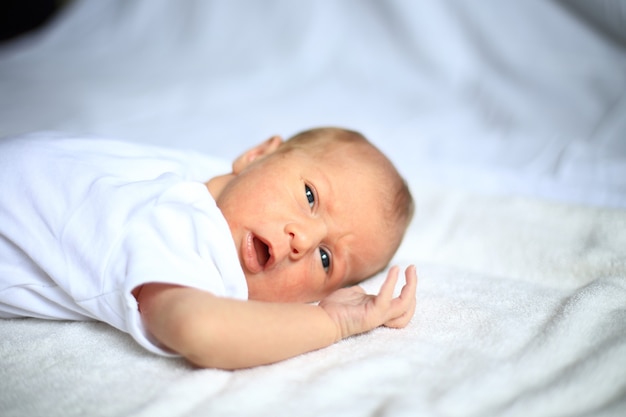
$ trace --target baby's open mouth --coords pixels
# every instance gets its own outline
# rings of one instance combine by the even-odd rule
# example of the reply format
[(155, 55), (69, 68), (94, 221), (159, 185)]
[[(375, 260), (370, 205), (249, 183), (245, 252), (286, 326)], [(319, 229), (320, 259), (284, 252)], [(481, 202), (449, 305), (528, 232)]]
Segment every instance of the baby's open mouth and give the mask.
[(270, 257), (269, 246), (256, 237), (253, 237), (253, 242), (258, 261), (260, 266), (264, 267), (267, 263)]

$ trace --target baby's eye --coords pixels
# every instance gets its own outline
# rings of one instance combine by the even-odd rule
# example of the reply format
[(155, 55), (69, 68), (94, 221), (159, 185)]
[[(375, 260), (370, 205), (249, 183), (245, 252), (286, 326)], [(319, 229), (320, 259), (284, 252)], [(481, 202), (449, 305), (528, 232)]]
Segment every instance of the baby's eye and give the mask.
[(313, 192), (309, 186), (305, 184), (305, 194), (310, 207), (313, 208), (315, 203), (315, 197)]
[(327, 251), (321, 248), (319, 249), (322, 265), (325, 271), (328, 272), (330, 268), (330, 262), (331, 264), (330, 256)]

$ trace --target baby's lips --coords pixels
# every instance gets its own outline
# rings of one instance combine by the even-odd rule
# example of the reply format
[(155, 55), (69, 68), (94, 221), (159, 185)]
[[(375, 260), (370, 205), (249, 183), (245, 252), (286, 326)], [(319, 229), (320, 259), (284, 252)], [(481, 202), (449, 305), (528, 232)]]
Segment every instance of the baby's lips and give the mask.
[(248, 271), (254, 274), (261, 272), (263, 269), (263, 265), (259, 262), (256, 249), (254, 242), (254, 236), (252, 233), (248, 233), (244, 242), (242, 249), (242, 255), (244, 266)]

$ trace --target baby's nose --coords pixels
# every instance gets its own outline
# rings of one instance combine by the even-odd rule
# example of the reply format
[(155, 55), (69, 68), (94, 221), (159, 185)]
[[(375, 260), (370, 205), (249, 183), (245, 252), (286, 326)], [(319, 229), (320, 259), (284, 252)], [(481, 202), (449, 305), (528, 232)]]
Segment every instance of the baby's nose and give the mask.
[(294, 257), (301, 257), (307, 254), (312, 250), (317, 248), (322, 241), (325, 235), (326, 228), (322, 221), (318, 219), (314, 219), (309, 221), (296, 223), (291, 223), (286, 226), (286, 232), (290, 240), (291, 256)]

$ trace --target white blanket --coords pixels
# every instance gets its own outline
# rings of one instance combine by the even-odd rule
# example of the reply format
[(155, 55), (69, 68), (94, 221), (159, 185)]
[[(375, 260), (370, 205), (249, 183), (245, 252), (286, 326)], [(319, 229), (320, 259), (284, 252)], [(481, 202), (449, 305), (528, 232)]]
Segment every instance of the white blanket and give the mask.
[[(0, 320), (0, 416), (26, 416), (623, 416), (626, 412), (626, 54), (622, 34), (626, 5), (618, 1), (578, 2), (536, 1), (386, 1), (248, 1), (85, 0), (75, 2), (40, 32), (0, 47), (0, 136), (34, 130), (61, 130), (205, 151), (227, 159), (276, 132), (286, 136), (310, 126), (336, 124), (362, 130), (394, 160), (408, 180), (418, 203), (417, 215), (394, 262), (417, 265), (419, 277), (417, 314), (405, 330), (380, 329), (274, 365), (233, 372), (195, 369), (182, 360), (157, 357), (141, 349), (131, 338), (101, 323), (50, 322), (31, 319)], [(382, 274), (363, 284), (369, 291), (377, 290)]]

